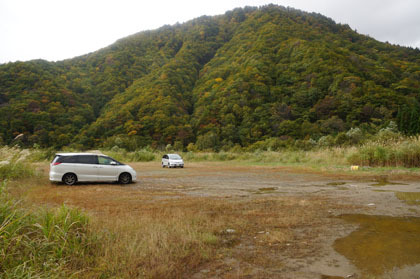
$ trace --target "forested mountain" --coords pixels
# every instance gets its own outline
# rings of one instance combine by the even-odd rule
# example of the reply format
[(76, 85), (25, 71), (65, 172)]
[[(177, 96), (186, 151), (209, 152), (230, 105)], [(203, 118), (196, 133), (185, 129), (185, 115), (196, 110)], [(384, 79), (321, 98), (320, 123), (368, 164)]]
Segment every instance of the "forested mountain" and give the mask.
[(185, 23), (134, 34), (96, 52), (72, 59), (58, 62), (35, 61), (0, 64), (0, 143), (13, 144), (17, 136), (23, 134), (18, 140), (21, 144), (60, 147), (71, 144), (85, 148), (116, 145), (131, 149), (149, 145), (156, 147), (173, 144), (185, 146), (193, 142), (198, 149), (229, 147), (236, 145), (246, 146), (270, 138), (317, 139), (324, 135), (341, 133), (356, 127), (366, 130), (379, 129), (394, 119), (401, 131), (411, 135), (420, 132), (420, 50), (380, 42), (355, 32), (347, 25), (341, 25), (321, 15), (273, 5), (257, 8), (236, 9), (219, 16), (210, 17), (204, 16)]

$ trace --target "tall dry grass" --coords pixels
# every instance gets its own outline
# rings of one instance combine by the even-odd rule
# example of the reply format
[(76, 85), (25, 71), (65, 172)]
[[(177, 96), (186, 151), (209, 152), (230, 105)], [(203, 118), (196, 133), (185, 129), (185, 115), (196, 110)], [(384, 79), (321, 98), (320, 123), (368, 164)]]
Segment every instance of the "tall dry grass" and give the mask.
[(33, 176), (34, 172), (31, 167), (27, 161), (27, 157), (30, 155), (30, 151), (26, 149), (20, 149), (15, 147), (11, 148), (6, 146), (1, 148), (0, 149), (0, 181), (3, 180), (14, 179), (28, 177)]
[(410, 137), (387, 142), (379, 141), (372, 141), (362, 146), (356, 150), (348, 157), (348, 161), (352, 164), (357, 164), (367, 166), (376, 166), (397, 167), (418, 168), (420, 165), (420, 137)]

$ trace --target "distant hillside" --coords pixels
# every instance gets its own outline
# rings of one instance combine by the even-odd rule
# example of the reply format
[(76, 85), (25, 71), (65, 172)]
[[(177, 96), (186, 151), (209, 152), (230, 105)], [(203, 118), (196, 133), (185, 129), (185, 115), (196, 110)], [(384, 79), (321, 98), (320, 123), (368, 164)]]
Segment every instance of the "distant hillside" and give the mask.
[(0, 65), (0, 143), (10, 144), (19, 133), (21, 144), (60, 147), (71, 144), (84, 148), (115, 145), (133, 149), (148, 145), (156, 147), (171, 144), (186, 146), (193, 142), (199, 149), (229, 147), (236, 145), (246, 146), (267, 138), (317, 139), (324, 135), (341, 133), (355, 127), (367, 130), (380, 129), (394, 119), (401, 131), (412, 135), (420, 132), (420, 51), (379, 42), (321, 15), (273, 5), (257, 8), (236, 9), (219, 16), (197, 18), (186, 23), (163, 27), (156, 30), (137, 33), (96, 52), (76, 58), (54, 63), (38, 60)]

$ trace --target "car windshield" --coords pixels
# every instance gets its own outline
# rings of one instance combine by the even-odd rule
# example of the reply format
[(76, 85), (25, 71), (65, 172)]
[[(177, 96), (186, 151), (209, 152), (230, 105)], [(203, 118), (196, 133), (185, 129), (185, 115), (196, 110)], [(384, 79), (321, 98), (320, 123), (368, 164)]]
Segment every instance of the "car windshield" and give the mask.
[(177, 159), (178, 160), (183, 159), (177, 154), (172, 154), (168, 155), (169, 157), (169, 159)]

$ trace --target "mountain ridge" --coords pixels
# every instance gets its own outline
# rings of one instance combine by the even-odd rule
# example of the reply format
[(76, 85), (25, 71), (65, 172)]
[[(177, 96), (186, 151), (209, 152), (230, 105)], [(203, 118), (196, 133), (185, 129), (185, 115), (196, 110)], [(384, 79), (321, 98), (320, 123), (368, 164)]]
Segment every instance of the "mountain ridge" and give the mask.
[(148, 145), (156, 147), (174, 144), (181, 147), (193, 143), (200, 149), (228, 148), (237, 145), (246, 146), (272, 138), (317, 139), (325, 135), (342, 133), (356, 126), (369, 132), (384, 127), (391, 121), (397, 122), (401, 131), (410, 134), (418, 133), (420, 83), (420, 51), (379, 42), (367, 36), (358, 34), (347, 25), (336, 24), (333, 20), (321, 15), (273, 5), (239, 8), (214, 17), (204, 16), (184, 23), (136, 33), (95, 52), (58, 62), (35, 61), (0, 64), (0, 136), (3, 143), (12, 145), (14, 137), (23, 133), (22, 144), (61, 147), (70, 144), (81, 147), (106, 146), (122, 146), (131, 150)]

